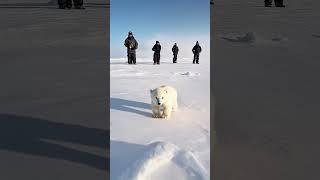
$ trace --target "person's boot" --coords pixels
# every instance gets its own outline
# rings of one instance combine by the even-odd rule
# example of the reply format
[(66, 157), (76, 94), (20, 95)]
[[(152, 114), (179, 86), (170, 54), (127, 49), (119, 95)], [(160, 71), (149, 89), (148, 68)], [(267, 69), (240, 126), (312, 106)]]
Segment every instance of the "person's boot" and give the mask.
[(284, 3), (283, 5), (283, 0), (275, 0), (275, 6), (278, 7), (285, 7)]
[(264, 1), (265, 3), (265, 7), (272, 7), (272, 0), (266, 0)]

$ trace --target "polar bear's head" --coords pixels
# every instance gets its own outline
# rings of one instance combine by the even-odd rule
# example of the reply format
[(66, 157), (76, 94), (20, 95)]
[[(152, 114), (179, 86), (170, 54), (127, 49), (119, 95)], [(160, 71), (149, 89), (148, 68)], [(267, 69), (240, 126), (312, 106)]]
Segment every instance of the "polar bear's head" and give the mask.
[(165, 103), (167, 101), (168, 93), (166, 89), (164, 88), (158, 88), (151, 90), (150, 91), (151, 99), (153, 104), (161, 105)]

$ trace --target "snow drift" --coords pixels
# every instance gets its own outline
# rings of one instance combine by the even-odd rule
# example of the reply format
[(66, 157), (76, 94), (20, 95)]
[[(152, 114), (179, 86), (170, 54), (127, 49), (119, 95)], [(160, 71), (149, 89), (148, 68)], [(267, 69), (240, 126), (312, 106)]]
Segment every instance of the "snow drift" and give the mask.
[[(186, 180), (205, 180), (209, 179), (207, 173), (203, 167), (195, 157), (192, 153), (182, 150), (174, 144), (166, 142), (155, 142), (148, 145), (143, 149), (144, 153), (130, 166), (127, 169), (117, 180), (154, 180), (159, 179), (156, 177), (160, 177), (159, 180), (164, 178), (164, 172), (169, 171), (176, 171), (170, 173), (178, 176), (173, 179)], [(173, 166), (176, 168), (169, 168)]]

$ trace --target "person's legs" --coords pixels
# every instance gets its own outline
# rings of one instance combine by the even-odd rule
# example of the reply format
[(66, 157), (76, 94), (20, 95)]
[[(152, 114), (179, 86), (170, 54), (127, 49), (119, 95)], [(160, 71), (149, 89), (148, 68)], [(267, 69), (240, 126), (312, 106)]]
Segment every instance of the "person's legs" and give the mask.
[(83, 4), (83, 0), (73, 0), (75, 8), (78, 9), (84, 9)]
[(134, 53), (132, 53), (132, 63), (135, 64), (136, 64), (136, 54)]
[(65, 9), (66, 7), (66, 0), (58, 0), (58, 4), (60, 9)]
[(133, 60), (134, 62), (133, 57), (133, 53), (130, 53), (130, 64), (133, 64)]
[(177, 54), (174, 54), (173, 63), (176, 63), (177, 61)]
[(196, 53), (195, 55), (194, 53), (193, 64), (195, 64), (196, 57)]
[(160, 54), (157, 54), (157, 64), (160, 64)]
[(275, 0), (275, 6), (278, 7), (285, 7), (284, 3), (283, 5), (283, 0)]
[(156, 54), (154, 52), (153, 59), (155, 65), (157, 61), (156, 60)]
[(72, 0), (66, 0), (66, 7), (69, 9), (73, 8), (72, 7)]
[(196, 59), (196, 63), (199, 64), (199, 54), (197, 54)]
[(272, 0), (267, 0), (263, 1), (265, 2), (265, 7), (271, 7), (272, 5)]

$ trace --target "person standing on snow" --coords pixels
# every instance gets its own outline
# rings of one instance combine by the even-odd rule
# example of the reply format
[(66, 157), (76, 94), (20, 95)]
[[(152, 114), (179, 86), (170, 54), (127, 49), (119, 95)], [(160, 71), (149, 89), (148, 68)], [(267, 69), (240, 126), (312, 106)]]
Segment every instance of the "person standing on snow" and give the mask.
[(173, 55), (173, 63), (177, 63), (177, 57), (179, 49), (176, 43), (175, 43), (172, 49)]
[(153, 46), (152, 51), (154, 51), (154, 55), (153, 58), (154, 64), (160, 64), (160, 56), (161, 46), (159, 42), (160, 41), (156, 41), (156, 44)]
[[(274, 0), (275, 4), (276, 7), (285, 7), (284, 3), (283, 5), (283, 0)], [(264, 1), (265, 3), (265, 7), (271, 7), (272, 6), (272, 2), (273, 0), (266, 0)]]
[(134, 37), (132, 32), (130, 31), (128, 34), (128, 36), (125, 41), (124, 44), (126, 48), (127, 46), (127, 54), (128, 60), (128, 64), (136, 64), (136, 50), (138, 47), (138, 43)]
[(196, 41), (196, 45), (193, 47), (192, 51), (194, 55), (193, 64), (199, 64), (199, 56), (202, 50), (201, 46), (200, 46), (198, 41)]
[(72, 7), (72, 2), (73, 4), (75, 9), (86, 9), (83, 6), (83, 0), (58, 0), (58, 4), (60, 9), (71, 9)]

